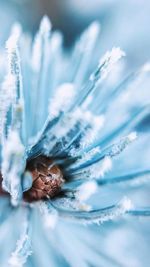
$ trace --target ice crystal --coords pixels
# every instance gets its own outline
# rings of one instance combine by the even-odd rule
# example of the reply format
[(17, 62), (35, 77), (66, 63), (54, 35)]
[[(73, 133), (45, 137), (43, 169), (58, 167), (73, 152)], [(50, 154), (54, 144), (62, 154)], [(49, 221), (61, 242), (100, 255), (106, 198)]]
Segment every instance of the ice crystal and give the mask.
[(96, 192), (97, 188), (97, 184), (94, 182), (88, 182), (82, 185), (78, 188), (77, 197), (81, 202), (87, 200), (90, 196)]
[(28, 257), (28, 256), (32, 254), (31, 245), (31, 240), (29, 236), (29, 224), (28, 219), (29, 221), (28, 215), (28, 211), (26, 211), (25, 217), (26, 215), (25, 221), (23, 223), (22, 233), (20, 238), (17, 242), (16, 248), (14, 252), (12, 252), (12, 254), (8, 262), (9, 262), (10, 266), (19, 267), (23, 266), (26, 261)]

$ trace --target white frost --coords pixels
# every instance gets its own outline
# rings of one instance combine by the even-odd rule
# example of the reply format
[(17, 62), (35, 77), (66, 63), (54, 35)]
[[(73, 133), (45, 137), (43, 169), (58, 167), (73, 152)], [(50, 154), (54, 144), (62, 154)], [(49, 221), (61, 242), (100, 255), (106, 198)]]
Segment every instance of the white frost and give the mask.
[(43, 217), (43, 222), (46, 228), (49, 228), (54, 229), (58, 220), (58, 213), (56, 211), (52, 210), (50, 211), (47, 206), (46, 203), (42, 201), (43, 202), (39, 202), (38, 205), (40, 211)]
[(25, 214), (26, 217), (22, 226), (22, 232), (20, 238), (17, 242), (15, 251), (13, 252), (12, 253), (10, 259), (8, 261), (9, 265), (13, 267), (23, 267), (29, 255), (30, 256), (32, 254), (31, 245), (31, 240), (28, 234), (29, 228), (28, 212), (25, 211), (27, 210), (24, 210)]
[(45, 41), (47, 42), (50, 40), (48, 39), (51, 28), (51, 24), (50, 21), (47, 16), (44, 16), (41, 22), (39, 31), (35, 37), (32, 49), (32, 57), (31, 61), (33, 70), (34, 71), (38, 73), (40, 71), (42, 55), (43, 51), (43, 49), (45, 49), (45, 47), (43, 48), (42, 46), (45, 45)]
[(21, 175), (24, 169), (24, 164), (23, 164), (25, 148), (21, 142), (18, 132), (14, 130), (15, 131), (10, 131), (8, 138), (4, 141), (3, 145), (2, 154), (2, 167), (3, 181), (3, 185), (4, 189), (10, 193), (12, 198), (12, 204), (16, 205), (18, 197), (19, 197), (21, 184)]
[(16, 95), (15, 88), (16, 80), (14, 76), (10, 74), (8, 74), (5, 78), (5, 79), (2, 85), (0, 92), (0, 137), (1, 137), (4, 131), (5, 126), (6, 122), (6, 118), (7, 114), (8, 111), (10, 106), (14, 103)]
[(89, 123), (91, 128), (87, 130), (84, 136), (81, 141), (81, 144), (80, 144), (82, 148), (85, 148), (93, 142), (99, 134), (100, 129), (102, 128), (104, 124), (105, 118), (103, 115), (97, 116), (93, 114), (92, 113), (87, 111), (88, 112), (84, 112), (84, 116), (85, 120)]
[(78, 200), (82, 202), (83, 201), (85, 201), (91, 197), (97, 190), (97, 186), (96, 182), (92, 181), (88, 181), (90, 182), (87, 182), (77, 188), (77, 191), (76, 196)]
[(95, 77), (95, 73), (91, 75), (90, 79), (92, 80), (96, 80), (95, 79), (98, 73), (101, 77), (101, 79), (105, 79), (109, 73), (113, 68), (116, 63), (123, 57), (125, 56), (125, 52), (123, 51), (118, 47), (113, 47), (111, 51), (106, 52), (105, 54), (100, 60), (98, 68), (96, 72), (96, 76)]
[(130, 199), (125, 196), (120, 202), (119, 204), (123, 211), (125, 212), (131, 210), (133, 208), (133, 204)]
[(7, 42), (6, 41), (6, 46), (8, 53), (8, 54), (12, 54), (16, 49), (17, 45), (18, 47), (18, 42), (21, 32), (21, 28), (19, 24), (15, 24), (12, 29), (11, 34)]
[(50, 32), (52, 26), (50, 21), (48, 17), (48, 16), (45, 15), (42, 20), (40, 24), (40, 34), (45, 34)]
[(111, 158), (107, 156), (108, 157), (105, 157), (102, 161), (92, 165), (89, 169), (89, 172), (91, 179), (92, 177), (97, 179), (98, 178), (103, 177), (107, 172), (111, 170), (112, 166), (112, 162)]
[(133, 141), (136, 140), (137, 136), (137, 133), (135, 132), (131, 132), (128, 136), (129, 141)]
[(55, 90), (57, 91), (52, 99), (50, 99), (49, 108), (49, 116), (51, 119), (56, 117), (58, 116), (60, 112), (64, 112), (68, 109), (74, 98), (75, 94), (75, 92), (73, 84), (69, 83), (64, 83), (66, 84), (63, 84)]

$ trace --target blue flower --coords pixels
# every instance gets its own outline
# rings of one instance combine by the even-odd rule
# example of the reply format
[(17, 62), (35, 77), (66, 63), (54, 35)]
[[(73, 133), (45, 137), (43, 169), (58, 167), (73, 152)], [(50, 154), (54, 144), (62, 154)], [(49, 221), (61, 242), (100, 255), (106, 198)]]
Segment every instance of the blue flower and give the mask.
[[(7, 192), (10, 198), (1, 198), (0, 234), (3, 230), (10, 233), (0, 239), (5, 243), (5, 249), (1, 259), (1, 266), (6, 266), (6, 262), (12, 266), (70, 266), (128, 266), (121, 257), (117, 259), (107, 252), (108, 244), (104, 239), (107, 231), (117, 223), (119, 230), (125, 219), (128, 230), (130, 221), (137, 221), (137, 218), (150, 216), (150, 210), (147, 199), (148, 182), (150, 175), (148, 142), (149, 138), (148, 123), (150, 113), (148, 85), (150, 81), (149, 75), (150, 69), (149, 62), (135, 72), (131, 74), (116, 86), (116, 81), (120, 80), (118, 67), (125, 54), (120, 48), (113, 48), (101, 58), (96, 69), (90, 74), (93, 54), (99, 37), (100, 28), (97, 22), (93, 23), (83, 34), (71, 52), (64, 51), (62, 47), (62, 37), (60, 33), (51, 31), (51, 25), (47, 17), (44, 17), (34, 41), (21, 33), (21, 29), (19, 25), (14, 26), (10, 37), (6, 44), (8, 59), (8, 65), (5, 77), (0, 90), (0, 110), (1, 166), (3, 194)], [(104, 248), (99, 244), (98, 235), (98, 227), (94, 225), (85, 228), (85, 224), (100, 224), (104, 222), (108, 222), (99, 230), (103, 233), (101, 238), (105, 244)], [(130, 259), (131, 266), (141, 266), (138, 256)], [(126, 230), (126, 236), (130, 236), (130, 231)], [(144, 231), (144, 225), (140, 227)], [(114, 242), (112, 236), (110, 242)], [(120, 236), (117, 241), (121, 242)]]

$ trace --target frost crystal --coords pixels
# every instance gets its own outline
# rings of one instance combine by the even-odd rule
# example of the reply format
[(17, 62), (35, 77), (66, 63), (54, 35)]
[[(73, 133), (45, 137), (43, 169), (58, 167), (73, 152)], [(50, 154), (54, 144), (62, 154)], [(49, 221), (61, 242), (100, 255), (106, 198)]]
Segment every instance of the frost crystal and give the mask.
[(23, 227), (22, 233), (20, 238), (17, 242), (15, 251), (13, 252), (8, 262), (12, 267), (23, 267), (29, 255), (30, 256), (32, 254), (31, 245), (31, 241), (29, 235), (29, 225), (28, 216), (28, 212), (26, 212), (25, 216), (27, 216), (24, 222), (22, 227)]
[(7, 114), (11, 105), (15, 100), (16, 95), (15, 88), (15, 82), (16, 82), (15, 78), (12, 74), (8, 74), (5, 79), (5, 80), (2, 85), (2, 87), (0, 91), (0, 118), (1, 116), (0, 125), (0, 138), (5, 132), (5, 130), (7, 122)]
[(11, 193), (12, 198), (12, 202), (14, 205), (18, 204), (18, 199), (19, 201), (22, 196), (23, 195), (19, 195), (21, 183), (21, 179), (20, 175), (24, 169), (25, 165), (24, 160), (24, 154), (25, 150), (23, 144), (22, 144), (18, 135), (18, 132), (12, 130), (9, 134), (8, 138), (4, 142), (4, 147), (2, 151), (2, 160), (3, 158), (2, 165), (2, 173), (4, 178), (3, 181), (3, 188), (7, 191)]
[(106, 53), (100, 60), (99, 66), (97, 70), (94, 75), (91, 76), (91, 80), (96, 79), (98, 78), (96, 77), (100, 74), (102, 79), (105, 79), (109, 73), (112, 69), (114, 65), (120, 58), (125, 56), (124, 50), (123, 52), (119, 47), (115, 47), (110, 51), (106, 52)]
[(105, 157), (103, 161), (101, 163), (97, 163), (94, 165), (89, 169), (90, 177), (93, 178), (91, 177), (98, 178), (103, 177), (107, 172), (111, 170), (112, 166), (112, 162), (111, 158), (107, 156), (108, 157)]
[(47, 206), (45, 202), (39, 202), (38, 206), (41, 213), (44, 218), (44, 224), (46, 228), (49, 228), (54, 229), (56, 225), (58, 219), (58, 215), (56, 211), (52, 208), (51, 211), (51, 213)]
[(93, 195), (91, 194), (94, 194), (97, 190), (97, 184), (95, 182), (91, 181), (89, 182), (88, 182), (82, 185), (78, 188), (78, 191), (76, 195), (78, 199), (82, 202), (83, 201), (85, 201)]
[(59, 87), (56, 92), (56, 93), (52, 99), (50, 99), (49, 108), (49, 115), (50, 119), (52, 119), (58, 116), (61, 112), (65, 112), (71, 104), (75, 96), (75, 90), (73, 84), (71, 84), (67, 83), (69, 84), (64, 84)]

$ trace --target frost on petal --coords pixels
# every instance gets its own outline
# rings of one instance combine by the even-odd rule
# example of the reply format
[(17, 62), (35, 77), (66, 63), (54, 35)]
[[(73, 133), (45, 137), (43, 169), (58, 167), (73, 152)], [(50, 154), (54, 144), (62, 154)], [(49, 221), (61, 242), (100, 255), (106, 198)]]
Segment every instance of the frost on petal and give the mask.
[(94, 164), (89, 168), (89, 175), (92, 179), (92, 177), (94, 178), (98, 178), (103, 177), (106, 173), (110, 171), (112, 167), (112, 162), (111, 158), (107, 156), (108, 157), (105, 157), (102, 161), (102, 162)]
[(59, 209), (59, 215), (62, 217), (64, 217), (82, 224), (92, 224), (94, 223), (99, 224), (109, 221), (115, 220), (129, 212), (133, 207), (133, 205), (131, 201), (127, 197), (123, 197), (121, 201), (119, 203), (100, 209), (95, 210), (91, 209), (84, 210), (80, 209), (76, 211), (70, 211), (63, 209)]
[[(101, 152), (100, 147), (96, 147), (92, 149), (87, 152), (82, 153), (82, 156), (81, 154), (79, 158), (75, 163), (75, 164), (72, 165), (75, 166), (76, 166), (84, 164), (86, 162), (90, 162), (88, 161), (92, 160), (92, 158), (96, 156), (96, 154)], [(70, 155), (73, 157), (77, 156), (79, 155), (75, 153), (77, 152), (73, 149), (70, 151)]]
[(29, 235), (30, 235), (29, 230), (29, 219), (25, 210), (25, 216), (27, 216), (22, 226), (22, 232), (20, 238), (17, 242), (15, 251), (13, 252), (12, 253), (10, 258), (9, 259), (8, 263), (13, 267), (23, 267), (29, 255), (30, 256), (32, 254), (31, 243), (31, 239)]
[[(71, 125), (75, 128), (72, 128), (72, 134), (71, 135), (71, 130), (69, 127), (68, 130), (68, 143), (71, 143), (71, 146), (68, 152), (71, 156), (78, 156), (78, 154), (82, 153), (81, 151), (86, 148), (95, 141), (104, 123), (104, 117), (103, 115), (97, 116), (92, 113), (93, 112), (82, 110), (82, 108), (78, 108), (73, 112), (72, 112), (70, 116), (72, 122), (74, 119), (74, 124)], [(70, 120), (68, 120), (67, 127), (70, 123)], [(67, 137), (66, 139), (66, 145), (67, 143)]]
[[(128, 146), (130, 144), (137, 138), (137, 133), (135, 132), (131, 132), (130, 134), (122, 138), (117, 142), (102, 150), (101, 151), (99, 145), (90, 151), (85, 153), (75, 164), (75, 166), (85, 167), (84, 168), (89, 166), (93, 164), (93, 166), (91, 166), (91, 171), (92, 169), (94, 170), (95, 168), (98, 174), (99, 172), (98, 170), (102, 170), (102, 172), (100, 171), (101, 175), (99, 176), (103, 176), (103, 169), (105, 174), (105, 167), (107, 170), (107, 163), (109, 167), (110, 165), (110, 161), (113, 157), (118, 155), (125, 150)], [(90, 155), (90, 158), (88, 159), (85, 154)], [(91, 152), (93, 151), (94, 153)], [(84, 159), (85, 156), (85, 161)]]
[(93, 113), (88, 112), (84, 112), (84, 117), (87, 121), (90, 127), (89, 127), (90, 129), (85, 130), (85, 132), (84, 136), (81, 140), (80, 145), (82, 148), (86, 148), (89, 145), (93, 143), (94, 140), (95, 142), (96, 137), (98, 137), (100, 129), (103, 127), (105, 119), (103, 115), (98, 116), (91, 114)]
[(8, 56), (10, 56), (10, 58), (15, 51), (18, 44), (18, 42), (21, 32), (21, 28), (19, 24), (15, 24), (12, 29), (11, 35), (6, 43), (6, 47), (8, 52)]
[(57, 211), (52, 208), (51, 207), (51, 211), (48, 207), (46, 203), (47, 202), (39, 202), (38, 205), (38, 207), (42, 216), (44, 225), (47, 229), (48, 228), (54, 229), (56, 225), (58, 220), (58, 216)]
[(45, 45), (45, 42), (48, 41), (49, 34), (51, 29), (51, 24), (47, 16), (44, 16), (41, 22), (40, 26), (39, 31), (35, 37), (33, 45), (32, 56), (32, 67), (34, 71), (38, 73), (40, 70), (42, 58), (43, 52), (44, 52), (43, 49)]
[(24, 263), (25, 263), (27, 258), (32, 254), (32, 252), (30, 249), (29, 251), (24, 254), (26, 255), (19, 255), (23, 249), (23, 247), (26, 245), (24, 244), (30, 242), (29, 236), (27, 235), (22, 235), (20, 239), (20, 241), (19, 239), (17, 243), (17, 247), (15, 251), (14, 253), (13, 251), (11, 258), (10, 257), (9, 262), (10, 266), (15, 267), (23, 267)]
[(108, 172), (111, 170), (112, 166), (112, 161), (110, 157), (106, 156), (105, 158), (100, 161), (96, 163), (89, 162), (91, 163), (89, 164), (87, 164), (87, 166), (83, 164), (82, 168), (80, 170), (80, 165), (76, 167), (69, 170), (69, 172), (74, 178), (75, 179), (85, 179), (85, 182), (88, 179), (98, 179), (102, 177)]
[(65, 112), (70, 106), (71, 103), (74, 98), (75, 94), (75, 90), (73, 84), (69, 83), (64, 83), (66, 84), (62, 84), (58, 89), (57, 87), (56, 92), (54, 96), (50, 99), (49, 108), (49, 115), (50, 119), (52, 119), (58, 116), (61, 112)]
[[(48, 154), (51, 149), (53, 153), (56, 153), (52, 150), (54, 146), (56, 148), (58, 153), (61, 153), (71, 145), (71, 153), (73, 153), (73, 149), (76, 154), (84, 147), (84, 148), (92, 142), (97, 136), (99, 131), (102, 126), (104, 121), (104, 117), (102, 115), (100, 116), (96, 116), (90, 112), (88, 111), (84, 111), (80, 108), (76, 108), (73, 112), (66, 112), (66, 114), (62, 114), (62, 115), (56, 124), (56, 125), (52, 127), (48, 133), (47, 131), (47, 139), (44, 140), (45, 144), (44, 145), (44, 152)], [(75, 148), (77, 144), (78, 148)], [(68, 152), (69, 154), (70, 152), (70, 148)], [(75, 140), (78, 139), (77, 141)]]
[(109, 150), (109, 148), (108, 147), (108, 152), (106, 154), (112, 157), (117, 155), (121, 153), (129, 144), (136, 140), (137, 136), (137, 133), (135, 132), (131, 132), (130, 134), (123, 138), (117, 143), (112, 145)]
[(134, 207), (133, 204), (129, 198), (125, 197), (120, 201), (120, 205), (124, 211), (128, 211), (132, 209)]
[(123, 52), (119, 47), (115, 47), (110, 51), (106, 52), (106, 53), (102, 58), (100, 61), (99, 65), (95, 73), (91, 75), (90, 79), (93, 80), (97, 80), (100, 74), (102, 80), (103, 79), (106, 78), (109, 73), (113, 67), (121, 57), (125, 56), (124, 50)]
[(131, 141), (132, 143), (132, 141), (136, 140), (137, 136), (137, 133), (135, 132), (131, 132), (128, 136), (129, 141)]
[[(22, 134), (22, 126), (24, 123), (24, 98), (23, 93), (22, 78), (20, 60), (20, 55), (18, 45), (21, 31), (20, 26), (21, 25), (16, 25), (12, 28), (12, 32), (10, 37), (6, 43), (7, 52), (8, 58), (8, 75), (6, 76), (6, 80), (10, 79), (11, 77), (11, 83), (13, 80), (13, 91), (15, 91), (15, 98), (13, 103), (10, 104), (12, 104), (11, 117), (11, 125), (16, 126), (20, 133), (21, 136)], [(12, 85), (11, 88), (9, 89), (12, 89)]]
[(18, 86), (17, 83), (19, 83), (20, 73), (20, 59), (18, 50), (18, 46), (19, 38), (21, 33), (21, 29), (19, 24), (15, 25), (14, 26), (12, 29), (11, 35), (6, 43), (6, 46), (8, 58), (8, 72), (15, 76), (16, 78), (16, 86)]
[(92, 181), (91, 181), (84, 183), (84, 184), (77, 188), (77, 192), (76, 195), (77, 199), (81, 201), (81, 202), (84, 201), (88, 200), (97, 190), (97, 186), (96, 182)]
[(122, 216), (132, 209), (133, 205), (131, 201), (131, 200), (126, 197), (122, 197), (124, 198), (116, 205), (114, 207), (110, 213), (109, 210), (107, 214), (107, 210), (103, 215), (104, 216), (100, 216), (100, 217), (93, 220), (93, 221), (91, 219), (91, 222), (99, 223), (103, 223), (110, 220), (114, 220), (121, 216)]
[(98, 22), (93, 22), (88, 28), (81, 36), (75, 47), (73, 55), (73, 58), (71, 62), (72, 64), (71, 68), (74, 70), (73, 73), (74, 82), (78, 90), (82, 85), (83, 83), (84, 82), (88, 72), (89, 72), (89, 66), (92, 60), (93, 52), (94, 47), (95, 49), (96, 42), (98, 38), (100, 31), (100, 26)]
[(12, 204), (16, 205), (22, 196), (21, 177), (25, 167), (25, 159), (24, 157), (25, 149), (19, 137), (19, 133), (14, 130), (9, 132), (9, 135), (7, 139), (3, 141), (2, 156), (2, 166), (3, 184), (3, 188), (8, 192), (11, 194), (12, 202)]
[(7, 122), (7, 114), (11, 105), (15, 102), (16, 95), (15, 88), (16, 79), (15, 78), (12, 74), (8, 74), (5, 78), (5, 79), (2, 85), (0, 92), (0, 137), (1, 137), (5, 130)]
[(45, 15), (42, 20), (40, 26), (40, 34), (43, 35), (41, 34), (45, 35), (43, 34), (48, 34), (51, 29), (51, 23), (48, 17)]

